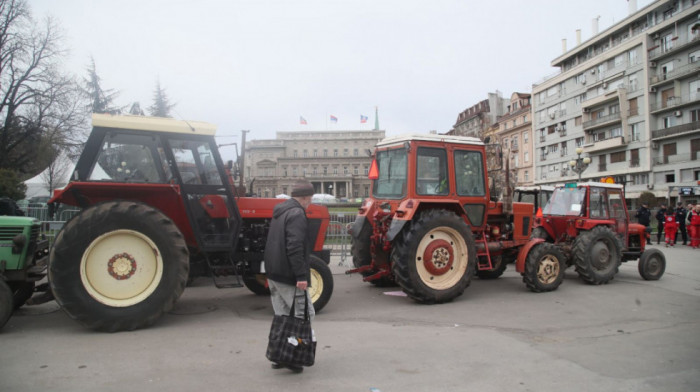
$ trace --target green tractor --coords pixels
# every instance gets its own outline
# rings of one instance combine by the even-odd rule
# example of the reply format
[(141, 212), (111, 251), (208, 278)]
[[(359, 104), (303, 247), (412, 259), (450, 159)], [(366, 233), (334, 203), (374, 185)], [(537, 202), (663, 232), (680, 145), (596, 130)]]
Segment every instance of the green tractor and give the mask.
[(40, 239), (40, 222), (33, 218), (17, 216), (0, 216), (0, 329), (6, 324), (14, 310), (22, 306), (33, 294), (35, 290), (35, 283), (45, 277), (46, 273), (49, 245), (48, 239)]

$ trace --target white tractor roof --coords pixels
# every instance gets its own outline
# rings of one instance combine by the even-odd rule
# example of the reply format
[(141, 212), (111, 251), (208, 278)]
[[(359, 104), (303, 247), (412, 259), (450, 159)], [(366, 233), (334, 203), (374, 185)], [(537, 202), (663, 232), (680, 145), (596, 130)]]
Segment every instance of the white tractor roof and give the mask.
[(542, 185), (538, 185), (534, 186), (520, 186), (515, 188), (516, 191), (552, 191), (556, 188), (554, 186)]
[(417, 140), (422, 141), (427, 141), (458, 144), (466, 144), (483, 146), (484, 144), (480, 139), (472, 137), (428, 134), (411, 134), (407, 135), (402, 135), (386, 138), (377, 143), (376, 147), (382, 147), (404, 143), (404, 142)]
[[(600, 187), (614, 189), (623, 189), (623, 185), (621, 184), (614, 184), (590, 181), (588, 182), (584, 182), (578, 183), (575, 185), (580, 186), (585, 186)], [(565, 184), (557, 184), (557, 188), (561, 188), (565, 187)]]
[(216, 126), (212, 124), (198, 121), (193, 121), (177, 120), (169, 118), (126, 115), (119, 115), (101, 114), (93, 113), (92, 118), (93, 127), (99, 127), (160, 132), (181, 133), (205, 135), (215, 135), (216, 131)]

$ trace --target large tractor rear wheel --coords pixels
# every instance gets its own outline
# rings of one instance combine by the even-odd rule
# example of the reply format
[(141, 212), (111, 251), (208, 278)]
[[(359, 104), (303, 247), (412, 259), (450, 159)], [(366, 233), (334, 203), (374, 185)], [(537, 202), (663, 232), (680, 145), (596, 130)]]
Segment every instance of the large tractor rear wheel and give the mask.
[(461, 295), (469, 285), (477, 263), (475, 245), (470, 229), (460, 217), (446, 210), (428, 210), (423, 212), (397, 240), (392, 255), (392, 269), (397, 282), (408, 296), (421, 303), (440, 303), (450, 301)]
[(659, 249), (647, 249), (642, 254), (638, 263), (638, 270), (642, 278), (646, 280), (659, 280), (665, 272), (666, 262), (664, 254)]
[(487, 280), (499, 278), (505, 271), (508, 263), (507, 257), (500, 255), (491, 257), (492, 266), (493, 268), (489, 270), (479, 270), (477, 267), (476, 275), (481, 279)]
[(309, 292), (315, 311), (318, 312), (327, 304), (331, 297), (334, 286), (333, 278), (331, 270), (325, 262), (316, 256), (312, 255), (310, 257), (310, 272), (311, 278)]
[[(369, 222), (365, 222), (362, 227), (357, 237), (352, 236), (351, 252), (353, 264), (356, 269), (371, 264), (371, 243), (372, 227)], [(383, 277), (369, 281), (370, 283), (380, 287), (394, 286), (395, 284), (394, 280), (390, 277)], [(361, 273), (363, 277), (369, 276), (379, 271), (370, 271)], [(385, 257), (387, 262), (389, 262), (388, 258), (384, 252), (380, 250), (381, 254), (380, 257)]]
[(90, 329), (112, 332), (137, 329), (151, 325), (164, 313), (170, 310), (185, 288), (189, 270), (189, 253), (183, 236), (171, 219), (158, 210), (142, 203), (123, 201), (103, 203), (90, 207), (68, 222), (57, 236), (51, 251), (49, 270), (49, 281), (56, 300), (69, 316)]
[(266, 276), (263, 274), (245, 274), (242, 278), (244, 284), (249, 290), (255, 294), (260, 295), (270, 295), (270, 290), (268, 286), (267, 287)]
[(18, 282), (10, 283), (9, 285), (13, 293), (13, 308), (18, 309), (26, 303), (33, 295), (35, 286), (35, 282), (30, 281), (28, 282)]
[(622, 259), (622, 244), (618, 236), (606, 226), (598, 226), (587, 232), (580, 232), (574, 243), (573, 250), (573, 259), (576, 271), (585, 282), (596, 285), (605, 284), (612, 280), (617, 273)]
[(6, 282), (0, 277), (0, 329), (6, 324), (12, 314), (13, 310), (13, 295), (12, 291)]
[(528, 254), (525, 263), (525, 270), (523, 274), (523, 281), (530, 290), (534, 292), (546, 292), (556, 290), (563, 280), (566, 267), (566, 258), (562, 252), (556, 245), (548, 243), (542, 243), (533, 247)]

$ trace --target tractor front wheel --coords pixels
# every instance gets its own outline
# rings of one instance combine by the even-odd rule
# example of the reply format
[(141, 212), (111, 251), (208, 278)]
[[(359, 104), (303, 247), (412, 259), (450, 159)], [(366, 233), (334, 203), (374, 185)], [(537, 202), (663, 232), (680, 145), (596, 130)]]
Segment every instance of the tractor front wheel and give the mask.
[(477, 263), (475, 245), (470, 229), (460, 217), (446, 210), (425, 210), (396, 241), (396, 245), (392, 254), (392, 269), (397, 282), (408, 296), (421, 303), (440, 303), (450, 301), (461, 295), (469, 285)]
[(659, 280), (665, 272), (666, 262), (664, 254), (659, 249), (647, 249), (642, 254), (638, 263), (638, 270), (642, 278), (646, 280)]
[(12, 291), (6, 282), (0, 277), (0, 329), (6, 324), (12, 314), (13, 310), (13, 295)]
[(534, 292), (546, 292), (556, 290), (563, 281), (566, 264), (566, 258), (563, 253), (556, 245), (548, 243), (541, 243), (530, 250), (527, 256), (525, 264), (525, 270), (523, 274), (523, 281), (530, 290)]
[(576, 271), (583, 280), (587, 283), (596, 285), (605, 284), (612, 280), (618, 271), (621, 263), (622, 255), (622, 243), (618, 236), (607, 227), (603, 226), (598, 226), (587, 232), (581, 232), (575, 240), (573, 248), (573, 259)]
[(331, 270), (325, 262), (316, 256), (312, 255), (310, 257), (310, 272), (311, 278), (309, 292), (315, 311), (318, 312), (327, 304), (331, 297), (334, 286), (333, 278)]
[(164, 313), (170, 310), (185, 288), (189, 271), (189, 253), (183, 236), (171, 219), (155, 208), (137, 202), (117, 201), (98, 204), (87, 209), (67, 223), (57, 236), (51, 251), (49, 270), (49, 282), (57, 302), (69, 316), (91, 329), (112, 332), (137, 329), (151, 325)]

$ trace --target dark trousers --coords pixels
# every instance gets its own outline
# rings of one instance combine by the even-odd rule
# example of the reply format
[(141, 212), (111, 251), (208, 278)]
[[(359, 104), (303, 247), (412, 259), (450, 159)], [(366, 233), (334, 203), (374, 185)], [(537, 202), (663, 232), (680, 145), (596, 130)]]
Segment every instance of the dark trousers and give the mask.
[(687, 238), (688, 240), (686, 226), (685, 224), (681, 225), (679, 223), (679, 227), (675, 237), (674, 242), (677, 243), (678, 234), (680, 233), (682, 237), (683, 241), (683, 245), (686, 245), (687, 243)]
[(659, 222), (658, 225), (657, 240), (657, 244), (660, 244), (661, 242), (661, 238), (663, 238), (663, 222)]

